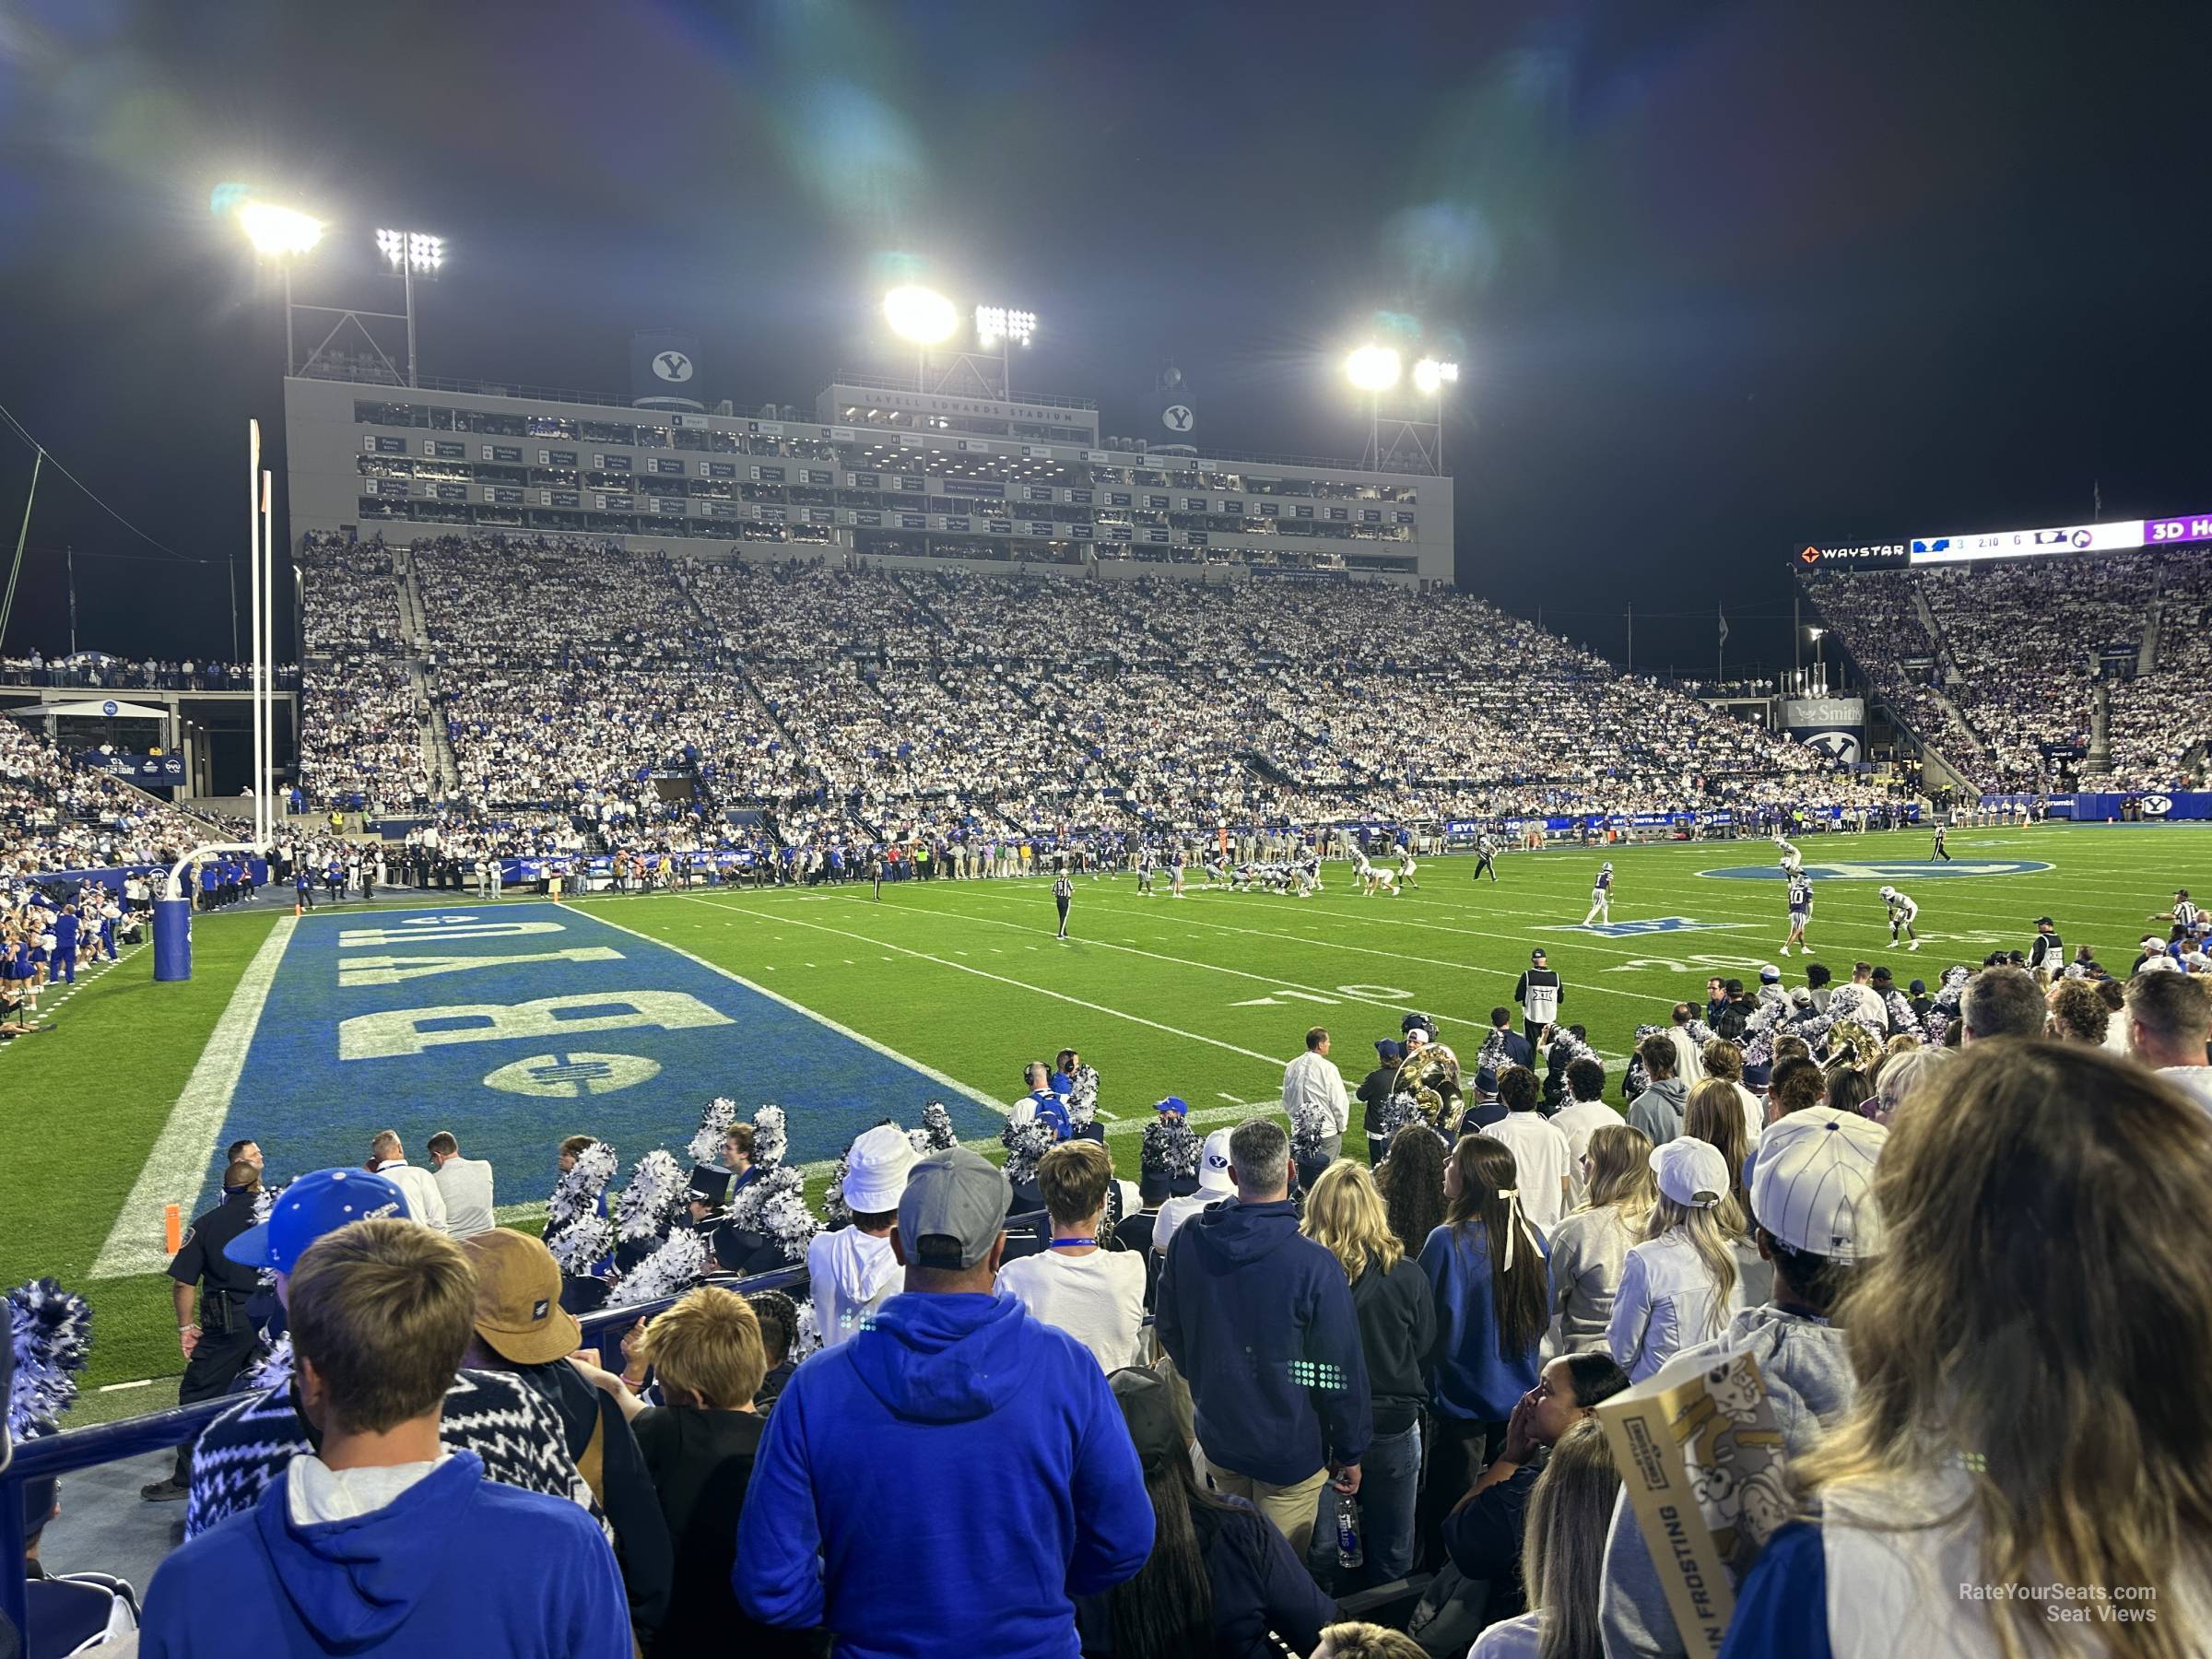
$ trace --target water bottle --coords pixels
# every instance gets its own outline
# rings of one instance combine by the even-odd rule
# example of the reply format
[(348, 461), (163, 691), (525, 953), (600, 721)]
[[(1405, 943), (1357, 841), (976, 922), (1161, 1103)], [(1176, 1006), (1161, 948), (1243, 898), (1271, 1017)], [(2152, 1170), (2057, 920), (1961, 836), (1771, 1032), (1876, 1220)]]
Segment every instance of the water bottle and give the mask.
[(1335, 1521), (1338, 1565), (1345, 1570), (1358, 1569), (1364, 1564), (1364, 1553), (1359, 1523), (1359, 1512), (1357, 1500), (1352, 1494), (1339, 1491), (1336, 1497)]

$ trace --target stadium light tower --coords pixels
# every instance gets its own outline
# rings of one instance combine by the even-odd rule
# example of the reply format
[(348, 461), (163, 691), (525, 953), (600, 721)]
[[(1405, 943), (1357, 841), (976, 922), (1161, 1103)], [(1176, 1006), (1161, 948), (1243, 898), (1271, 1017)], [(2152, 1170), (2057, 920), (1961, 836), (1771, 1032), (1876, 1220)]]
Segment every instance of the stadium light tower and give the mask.
[(295, 350), (291, 278), (292, 262), (312, 251), (322, 239), (326, 223), (297, 209), (250, 198), (235, 208), (236, 220), (260, 259), (276, 263), (282, 272), (287, 340), (287, 376), (292, 372)]
[(443, 237), (422, 232), (382, 228), (375, 232), (379, 252), (403, 282), (407, 338), (407, 384), (418, 385), (415, 314), (412, 295), (413, 281), (418, 275), (433, 279), (439, 273), (445, 259)]
[(1402, 370), (1400, 356), (1394, 348), (1370, 344), (1355, 349), (1346, 359), (1345, 372), (1352, 384), (1371, 396), (1371, 452), (1376, 467), (1380, 468), (1380, 394), (1397, 384)]
[(1036, 312), (994, 305), (978, 305), (974, 311), (974, 330), (979, 349), (988, 353), (995, 347), (1000, 353), (1004, 395), (1011, 402), (1010, 365), (1011, 347), (1018, 343), (1026, 349), (1031, 342), (1038, 324)]
[(1434, 400), (1436, 430), (1435, 463), (1439, 475), (1443, 471), (1442, 415), (1443, 387), (1457, 382), (1460, 368), (1455, 362), (1442, 361), (1425, 357), (1416, 363), (1412, 373), (1416, 389)]
[(884, 315), (895, 334), (917, 346), (917, 391), (925, 390), (927, 348), (950, 337), (958, 324), (958, 312), (950, 300), (931, 289), (914, 285), (905, 285), (888, 291), (883, 302)]

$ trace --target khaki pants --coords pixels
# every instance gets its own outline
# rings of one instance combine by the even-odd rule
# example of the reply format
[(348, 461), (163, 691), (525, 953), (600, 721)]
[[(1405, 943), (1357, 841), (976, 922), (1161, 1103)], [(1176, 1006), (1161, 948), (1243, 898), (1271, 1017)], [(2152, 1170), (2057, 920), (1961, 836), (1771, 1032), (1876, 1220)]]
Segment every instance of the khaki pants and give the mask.
[(1313, 1532), (1320, 1492), (1326, 1477), (1326, 1470), (1318, 1470), (1306, 1479), (1291, 1485), (1278, 1485), (1258, 1480), (1227, 1469), (1207, 1458), (1207, 1469), (1216, 1488), (1223, 1494), (1247, 1500), (1284, 1535), (1296, 1557), (1303, 1561)]

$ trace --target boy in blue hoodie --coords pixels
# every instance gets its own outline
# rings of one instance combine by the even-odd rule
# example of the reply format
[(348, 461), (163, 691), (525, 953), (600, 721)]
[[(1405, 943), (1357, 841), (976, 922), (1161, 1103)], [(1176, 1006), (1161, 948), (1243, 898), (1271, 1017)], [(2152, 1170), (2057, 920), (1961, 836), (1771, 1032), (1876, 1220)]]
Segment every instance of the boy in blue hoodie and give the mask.
[(488, 1481), (477, 1454), (441, 1448), (440, 1411), (474, 1328), (476, 1277), (461, 1251), (441, 1234), (405, 1219), (379, 1218), (346, 1225), (311, 1245), (289, 1275), (289, 1317), (302, 1409), (320, 1434), (319, 1452), (294, 1456), (252, 1511), (233, 1515), (168, 1556), (148, 1587), (139, 1652), (149, 1659), (465, 1653), (477, 1659), (562, 1653), (582, 1659), (628, 1659), (633, 1648), (622, 1583), (611, 1550), (590, 1514), (571, 1501)]
[(1247, 1500), (1277, 1524), (1302, 1560), (1311, 1539), (1324, 1478), (1355, 1494), (1371, 1429), (1370, 1389), (1358, 1319), (1344, 1269), (1327, 1249), (1300, 1233), (1298, 1213), (1288, 1199), (1288, 1138), (1278, 1124), (1256, 1118), (1238, 1126), (1230, 1140), (1230, 1171), (1238, 1199), (1203, 1210), (1177, 1230), (1167, 1253), (1157, 1297), (1156, 1333), (1194, 1396), (1197, 1433), (1217, 1488)]
[(830, 1628), (840, 1659), (990, 1653), (996, 1659), (1077, 1659), (1074, 1600), (1134, 1578), (1150, 1555), (1155, 1522), (1135, 1450), (1099, 1362), (1072, 1337), (993, 1294), (1011, 1194), (1005, 1173), (968, 1148), (956, 1147), (915, 1163), (900, 1200), (892, 1241), (906, 1283), (850, 1341), (815, 1356), (792, 1377), (768, 1422), (740, 1520), (733, 1588), (749, 1616), (780, 1629)]

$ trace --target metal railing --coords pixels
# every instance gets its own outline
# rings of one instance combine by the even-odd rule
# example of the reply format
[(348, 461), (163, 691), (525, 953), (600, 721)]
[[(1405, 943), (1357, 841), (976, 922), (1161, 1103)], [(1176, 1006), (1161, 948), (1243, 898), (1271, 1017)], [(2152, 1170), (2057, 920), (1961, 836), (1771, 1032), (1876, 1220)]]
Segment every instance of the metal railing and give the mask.
[[(211, 1421), (249, 1396), (241, 1391), (214, 1399), (122, 1420), (71, 1430), (18, 1443), (12, 1462), (0, 1474), (0, 1560), (11, 1564), (0, 1572), (0, 1613), (18, 1631), (28, 1630), (24, 1568), (26, 1549), (23, 1489), (29, 1481), (66, 1475), (114, 1461), (174, 1447), (198, 1435)], [(619, 1339), (633, 1324), (672, 1306), (677, 1297), (598, 1311), (581, 1316), (584, 1347), (597, 1349), (603, 1364), (620, 1372)], [(804, 1284), (806, 1275), (802, 1265), (742, 1278), (719, 1276), (706, 1280), (747, 1293), (792, 1289)], [(1010, 1226), (1024, 1218), (1008, 1218)]]

